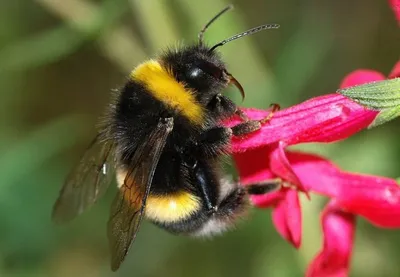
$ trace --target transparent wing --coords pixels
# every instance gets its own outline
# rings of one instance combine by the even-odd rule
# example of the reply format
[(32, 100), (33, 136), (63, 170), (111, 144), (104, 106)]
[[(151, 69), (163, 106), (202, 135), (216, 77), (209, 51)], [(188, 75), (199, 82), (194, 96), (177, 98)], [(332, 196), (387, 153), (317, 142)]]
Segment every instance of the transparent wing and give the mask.
[(68, 222), (93, 205), (104, 193), (113, 179), (115, 168), (114, 161), (113, 146), (111, 142), (101, 142), (98, 135), (90, 144), (77, 166), (72, 170), (62, 188), (59, 196), (53, 208), (52, 218), (55, 222), (59, 223)]
[(157, 126), (146, 140), (136, 151), (134, 155), (123, 184), (115, 198), (111, 208), (110, 218), (108, 224), (108, 235), (112, 257), (111, 266), (113, 271), (117, 270), (127, 254), (131, 244), (135, 238), (143, 216), (147, 197), (149, 193), (154, 173), (165, 144), (168, 134), (173, 130), (173, 118), (164, 118), (159, 121)]

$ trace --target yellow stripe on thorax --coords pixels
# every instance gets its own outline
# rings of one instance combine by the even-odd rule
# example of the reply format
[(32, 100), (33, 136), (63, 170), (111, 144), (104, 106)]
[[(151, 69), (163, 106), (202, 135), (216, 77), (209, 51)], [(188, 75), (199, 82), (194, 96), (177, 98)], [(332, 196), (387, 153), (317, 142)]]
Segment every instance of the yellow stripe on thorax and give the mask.
[(193, 123), (198, 124), (202, 124), (203, 122), (204, 112), (202, 107), (196, 100), (192, 92), (185, 88), (183, 84), (178, 82), (166, 69), (162, 67), (158, 61), (150, 60), (140, 65), (132, 71), (130, 76), (134, 80), (142, 82), (146, 86), (149, 91), (157, 100), (161, 101), (171, 108), (176, 109)]

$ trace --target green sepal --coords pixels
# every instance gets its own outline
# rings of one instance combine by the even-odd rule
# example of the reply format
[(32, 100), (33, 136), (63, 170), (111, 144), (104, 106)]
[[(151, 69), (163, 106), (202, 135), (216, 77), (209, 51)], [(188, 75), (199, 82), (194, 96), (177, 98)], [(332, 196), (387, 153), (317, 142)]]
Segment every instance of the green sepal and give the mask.
[(368, 126), (369, 129), (380, 125), (396, 118), (400, 116), (400, 106), (395, 107), (390, 109), (385, 109), (379, 112), (379, 113), (372, 123)]
[(369, 83), (338, 90), (339, 93), (350, 98), (360, 104), (370, 109), (379, 111), (378, 115), (368, 128), (371, 128), (380, 125), (400, 116), (400, 78), (388, 79), (390, 80), (378, 81)]

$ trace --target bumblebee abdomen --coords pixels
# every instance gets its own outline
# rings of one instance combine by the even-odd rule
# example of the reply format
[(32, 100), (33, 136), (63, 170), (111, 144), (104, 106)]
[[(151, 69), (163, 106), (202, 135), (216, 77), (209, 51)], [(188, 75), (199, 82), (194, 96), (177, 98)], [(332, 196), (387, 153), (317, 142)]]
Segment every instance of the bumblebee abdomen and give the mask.
[[(145, 214), (148, 219), (154, 222), (170, 223), (170, 224), (190, 218), (202, 209), (202, 202), (200, 198), (194, 194), (185, 190), (181, 187), (177, 186), (176, 189), (170, 189), (171, 184), (162, 184), (154, 183), (152, 187), (163, 191), (163, 193), (155, 193), (153, 189), (147, 199), (146, 203)], [(120, 168), (117, 171), (117, 179), (118, 187), (122, 187), (126, 176), (126, 170)]]
[(130, 75), (131, 80), (138, 82), (145, 86), (149, 94), (157, 100), (163, 103), (167, 107), (177, 112), (189, 120), (192, 124), (201, 125), (205, 122), (205, 111), (203, 106), (198, 103), (192, 91), (188, 89), (181, 83), (176, 80), (173, 75), (156, 60), (150, 60), (141, 64), (132, 71)]
[(160, 222), (169, 222), (167, 223), (177, 222), (188, 218), (192, 216), (200, 210), (202, 205), (201, 200), (196, 196), (188, 192), (182, 190), (177, 193), (162, 196), (156, 195), (150, 195), (148, 199), (145, 212), (147, 218), (153, 221)]

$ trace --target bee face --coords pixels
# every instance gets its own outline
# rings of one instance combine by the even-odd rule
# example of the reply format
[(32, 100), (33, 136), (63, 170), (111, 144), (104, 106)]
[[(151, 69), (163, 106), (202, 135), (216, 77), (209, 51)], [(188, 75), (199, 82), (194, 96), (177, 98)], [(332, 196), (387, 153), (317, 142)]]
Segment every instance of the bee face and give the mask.
[(173, 51), (166, 53), (162, 60), (163, 65), (169, 70), (177, 81), (184, 84), (186, 88), (194, 92), (198, 101), (203, 104), (208, 103), (211, 98), (222, 91), (227, 86), (230, 81), (224, 64), (216, 52), (210, 52), (209, 48), (199, 45), (194, 46), (190, 46), (175, 52)]

